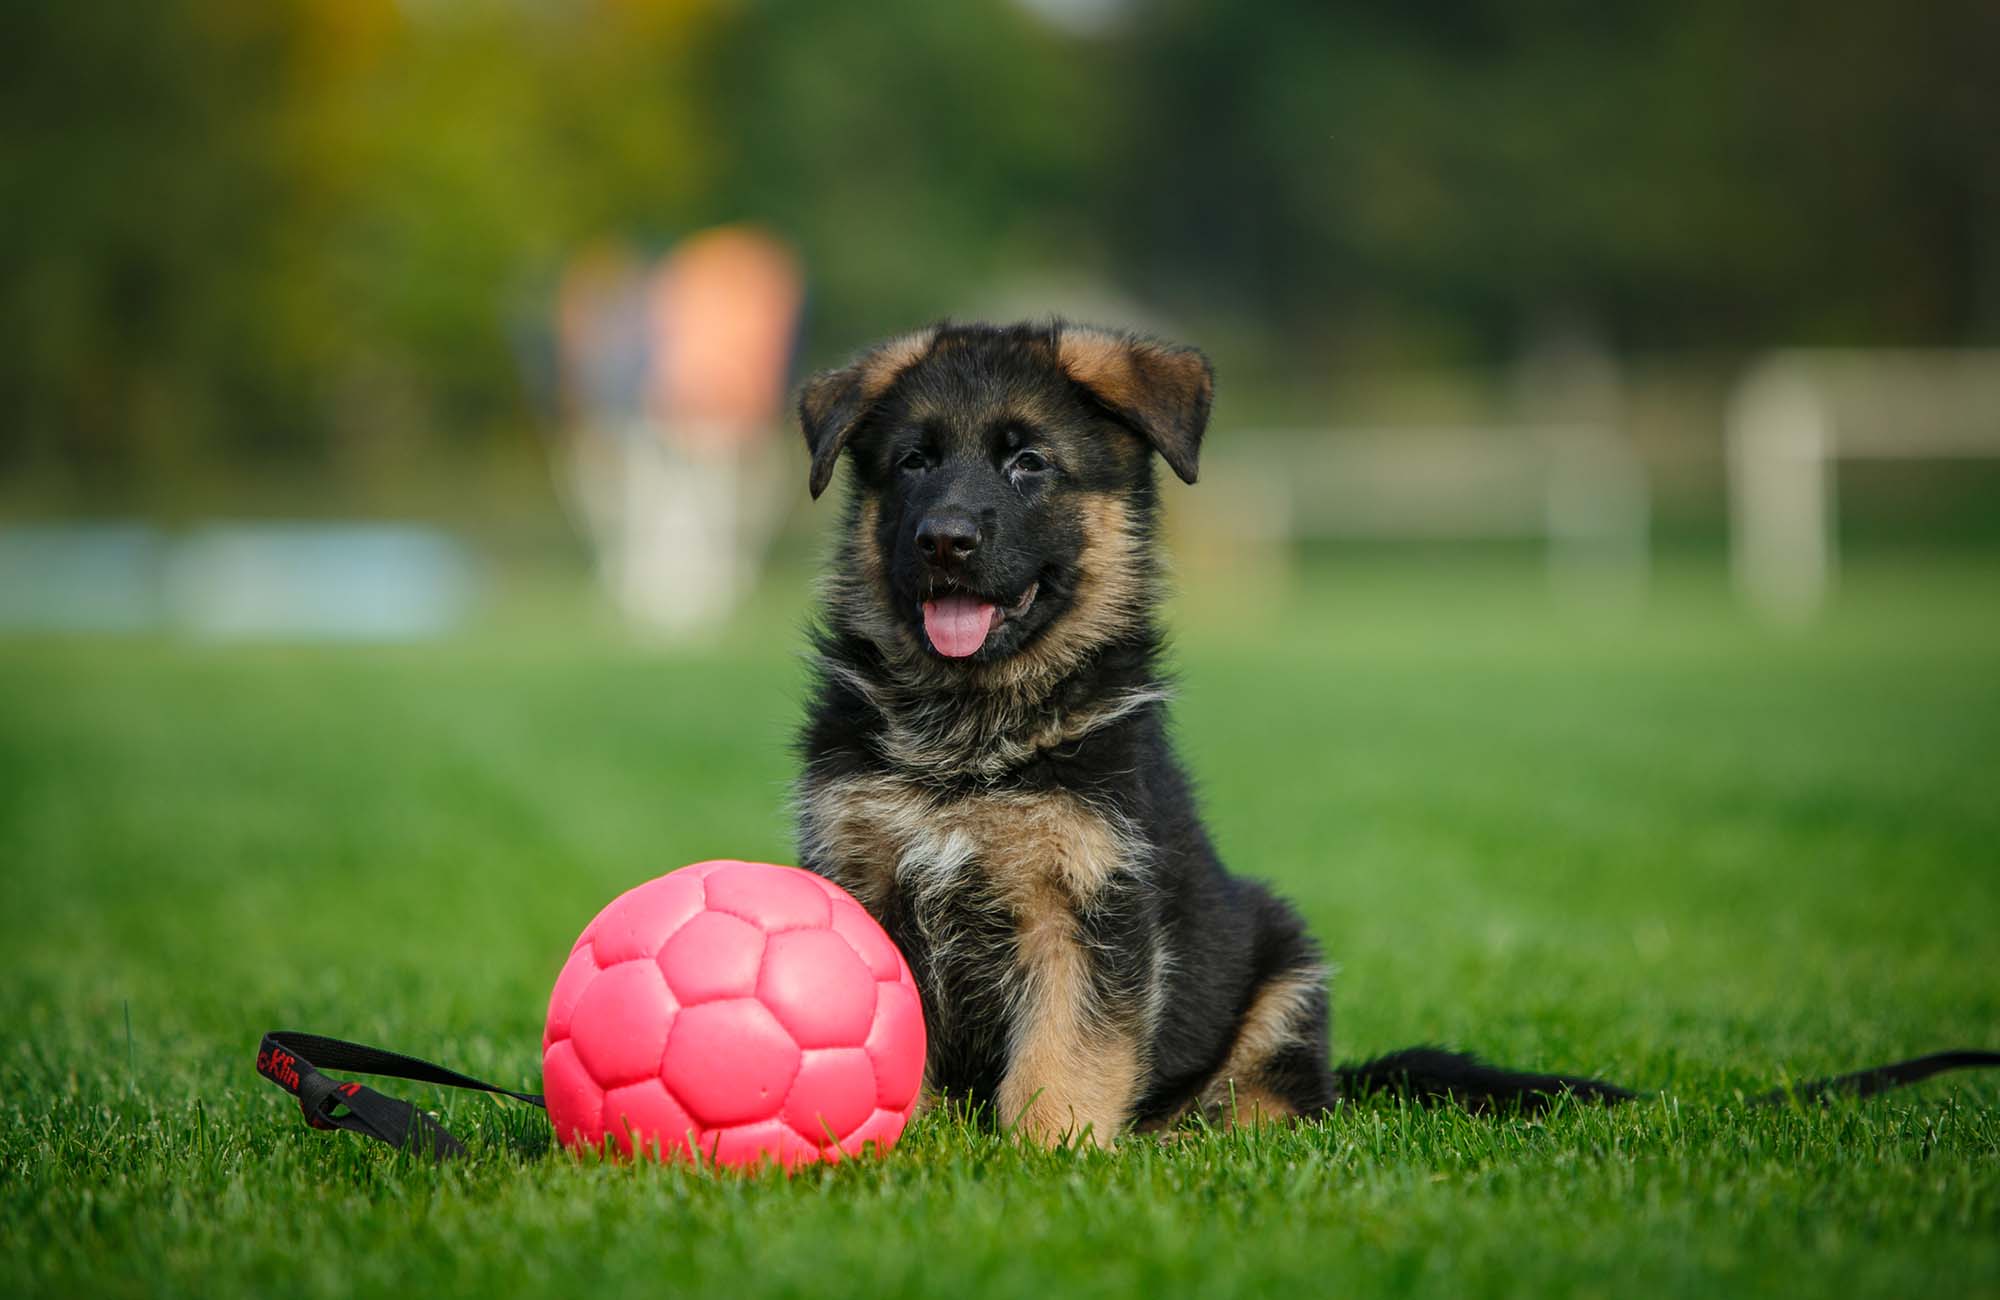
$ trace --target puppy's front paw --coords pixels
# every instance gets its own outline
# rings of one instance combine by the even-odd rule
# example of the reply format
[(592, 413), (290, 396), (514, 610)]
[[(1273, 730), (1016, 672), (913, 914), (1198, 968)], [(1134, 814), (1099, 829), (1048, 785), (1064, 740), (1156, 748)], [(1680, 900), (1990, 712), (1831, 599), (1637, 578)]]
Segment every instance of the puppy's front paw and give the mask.
[(1066, 1087), (1051, 1081), (1036, 1085), (1016, 1073), (1003, 1082), (997, 1098), (998, 1116), (1005, 1130), (1045, 1148), (1084, 1143), (1107, 1149), (1112, 1146), (1126, 1119), (1131, 1099), (1129, 1088), (1077, 1089), (1071, 1079)]

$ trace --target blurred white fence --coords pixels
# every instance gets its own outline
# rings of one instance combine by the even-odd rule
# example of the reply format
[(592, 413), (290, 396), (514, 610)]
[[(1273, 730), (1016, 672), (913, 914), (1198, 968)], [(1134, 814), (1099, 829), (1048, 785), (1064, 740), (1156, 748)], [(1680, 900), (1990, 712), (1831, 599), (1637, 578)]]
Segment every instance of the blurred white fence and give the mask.
[(1545, 541), (1552, 581), (1587, 596), (1626, 598), (1643, 593), (1649, 566), (1650, 495), (1645, 467), (1627, 438), (1607, 424), (1576, 423), (1523, 426), (1352, 428), (1228, 432), (1226, 454), (1217, 456), (1204, 484), (1208, 506), (1225, 514), (1228, 528), (1258, 540)]
[(1838, 570), (1836, 466), (1839, 461), (1920, 458), (1956, 459), (2000, 457), (2000, 350), (1790, 350), (1773, 354), (1743, 378), (1732, 399), (1727, 418), (1727, 453), (1732, 532), (1732, 567), (1738, 587), (1757, 610), (1779, 621), (1804, 622), (1819, 610), (1836, 579)]

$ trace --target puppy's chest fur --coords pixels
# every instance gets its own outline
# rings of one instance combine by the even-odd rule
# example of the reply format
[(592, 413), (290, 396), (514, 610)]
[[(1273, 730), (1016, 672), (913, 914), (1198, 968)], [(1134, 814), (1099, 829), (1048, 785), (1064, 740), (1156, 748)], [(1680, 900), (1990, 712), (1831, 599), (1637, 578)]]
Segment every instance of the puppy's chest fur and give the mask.
[[(1129, 946), (1129, 936), (1144, 929), (1146, 846), (1120, 815), (1066, 790), (990, 789), (944, 793), (902, 776), (879, 772), (806, 781), (801, 793), (801, 830), (805, 854), (883, 920), (923, 985), (931, 1038), (930, 1084), (955, 1095), (992, 1100), (1010, 1063), (1031, 1046), (1022, 1030), (1027, 1015), (1062, 1017), (1079, 1031), (1050, 1041), (1089, 1042), (1091, 1027), (1110, 1017), (1149, 1016), (1154, 972), (1091, 957)], [(1051, 1061), (1044, 1066), (1082, 1068), (1090, 1063)]]

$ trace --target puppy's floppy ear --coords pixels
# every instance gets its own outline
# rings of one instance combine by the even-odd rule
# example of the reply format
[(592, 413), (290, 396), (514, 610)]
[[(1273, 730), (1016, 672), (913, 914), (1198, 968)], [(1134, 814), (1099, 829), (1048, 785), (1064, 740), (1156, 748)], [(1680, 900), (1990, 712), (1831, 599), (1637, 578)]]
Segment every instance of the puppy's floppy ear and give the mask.
[(1146, 439), (1184, 482), (1192, 484), (1197, 478), (1199, 450), (1213, 399), (1213, 375), (1209, 362), (1199, 350), (1095, 328), (1063, 325), (1059, 340), (1059, 356), (1065, 371), (1122, 422)]
[(928, 352), (938, 332), (936, 327), (896, 337), (868, 351), (843, 368), (819, 372), (801, 390), (798, 407), (801, 426), (812, 458), (809, 481), (810, 495), (816, 500), (829, 484), (839, 454), (871, 408), (886, 393), (900, 375)]

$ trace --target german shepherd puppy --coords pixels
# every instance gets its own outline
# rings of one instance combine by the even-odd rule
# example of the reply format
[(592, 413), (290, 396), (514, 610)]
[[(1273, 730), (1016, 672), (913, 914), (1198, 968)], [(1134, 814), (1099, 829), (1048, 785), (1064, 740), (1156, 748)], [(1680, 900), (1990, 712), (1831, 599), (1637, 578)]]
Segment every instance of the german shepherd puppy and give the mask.
[(1346, 1088), (1388, 1084), (1481, 1102), (1617, 1090), (1595, 1081), (1503, 1072), (1427, 1048), (1340, 1072), (1329, 1065), (1327, 967), (1296, 913), (1260, 884), (1223, 870), (1168, 735), (1160, 626), (1155, 455), (1193, 484), (1213, 393), (1210, 363), (1195, 349), (1061, 322), (1044, 325), (942, 325), (891, 340), (806, 384), (799, 406), (817, 499), (845, 451), (853, 480), (815, 645), (816, 692), (800, 742), (804, 766), (798, 789), (802, 862), (855, 893), (903, 948), (920, 985), (930, 1032), (927, 1080), (933, 1090), (991, 1107), (999, 1120), (1046, 1142), (1083, 1134), (1102, 1145), (1129, 1126), (1159, 1127), (1199, 1109), (1221, 1123), (1318, 1115)]

